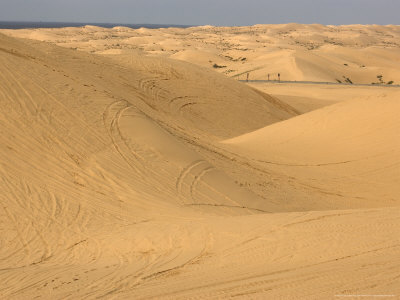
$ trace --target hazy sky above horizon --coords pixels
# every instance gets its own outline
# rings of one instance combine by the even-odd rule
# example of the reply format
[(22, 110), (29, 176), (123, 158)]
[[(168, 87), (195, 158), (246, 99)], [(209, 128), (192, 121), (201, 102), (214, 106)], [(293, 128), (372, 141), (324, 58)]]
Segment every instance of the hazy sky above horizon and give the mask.
[(106, 0), (0, 0), (0, 21), (41, 21), (118, 23), (145, 24), (215, 25), (226, 26), (237, 26), (259, 24), (290, 23), (290, 22), (303, 23), (340, 24), (400, 24), (400, 0), (257, 0)]

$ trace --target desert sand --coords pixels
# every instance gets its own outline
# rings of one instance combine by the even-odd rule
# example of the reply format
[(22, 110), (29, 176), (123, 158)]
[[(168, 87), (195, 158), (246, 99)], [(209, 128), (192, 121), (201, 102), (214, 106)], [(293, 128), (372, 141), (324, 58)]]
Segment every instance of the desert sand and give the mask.
[[(218, 299), (231, 297), (254, 299), (333, 299), (353, 295), (351, 299), (374, 295), (394, 299), (400, 296), (400, 88), (400, 26), (332, 26), (288, 24), (229, 28), (205, 26), (182, 29), (132, 29), (121, 27), (107, 29), (91, 26), (79, 28), (2, 30), (0, 36), (0, 299), (95, 299)], [(268, 73), (273, 81), (279, 72), (285, 81), (311, 81), (307, 83), (241, 82), (248, 72), (253, 80), (265, 80)], [(344, 82), (347, 78), (355, 84), (320, 84)]]
[(143, 53), (154, 56), (162, 56), (185, 61), (208, 68), (213, 68), (217, 71), (231, 77), (244, 80), (249, 72), (249, 80), (267, 80), (270, 73), (270, 80), (278, 80), (278, 72), (284, 81), (295, 81), (349, 82), (366, 84), (377, 83), (387, 83), (400, 84), (400, 26), (392, 25), (353, 25), (333, 26), (293, 24), (284, 24), (280, 25), (258, 25), (247, 27), (224, 27), (202, 26), (189, 28), (135, 29), (124, 27), (116, 27), (109, 29), (93, 26), (87, 26), (79, 28), (9, 30), (2, 30), (9, 35), (51, 42), (64, 47), (81, 50), (93, 53), (113, 55), (118, 54)]

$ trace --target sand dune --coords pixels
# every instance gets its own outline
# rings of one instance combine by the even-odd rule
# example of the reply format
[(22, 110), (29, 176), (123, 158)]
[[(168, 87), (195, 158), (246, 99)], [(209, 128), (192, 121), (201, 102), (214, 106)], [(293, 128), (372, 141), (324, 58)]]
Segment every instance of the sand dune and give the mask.
[(348, 101), (323, 108), (283, 122), (278, 123), (227, 141), (228, 144), (233, 145), (242, 153), (248, 157), (249, 155), (260, 164), (270, 164), (268, 168), (280, 170), (293, 177), (300, 177), (308, 182), (322, 189), (339, 194), (345, 199), (346, 205), (352, 206), (350, 199), (354, 197), (359, 199), (356, 206), (393, 206), (398, 205), (400, 190), (398, 184), (400, 180), (400, 123), (397, 117), (397, 113), (400, 109), (399, 97), (400, 93), (396, 93), (389, 97), (377, 97), (373, 99)]
[[(283, 25), (258, 25), (247, 27), (219, 27), (207, 26), (187, 28), (139, 29), (119, 28), (108, 29), (92, 26), (87, 26), (80, 28), (2, 30), (6, 34), (56, 43), (61, 46), (97, 53), (110, 53), (103, 51), (111, 49), (134, 50), (141, 51), (148, 55), (169, 57), (189, 62), (218, 71), (230, 77), (245, 80), (248, 72), (251, 80), (267, 80), (270, 73), (270, 80), (277, 80), (280, 72), (282, 80), (300, 81), (347, 82), (370, 84), (375, 83), (386, 84), (390, 82), (400, 84), (400, 55), (399, 47), (400, 27), (393, 25), (382, 26), (374, 25), (322, 26), (324, 25), (281, 24)], [(376, 77), (382, 75), (381, 79)]]
[[(26, 40), (0, 35), (0, 299), (46, 298), (184, 299), (191, 298), (215, 299), (235, 297), (257, 299), (330, 299), (342, 294), (373, 294), (400, 295), (399, 227), (400, 223), (399, 194), (399, 88), (359, 87), (350, 91), (321, 86), (310, 88), (310, 95), (305, 86), (260, 86), (256, 89), (218, 73), (199, 57), (199, 66), (167, 57), (190, 59), (195, 53), (176, 52), (169, 55), (149, 56), (150, 50), (99, 46), (107, 35), (114, 44), (112, 34), (136, 44), (132, 37), (144, 38), (143, 43), (151, 47), (149, 35), (164, 37), (166, 45), (178, 35), (187, 36), (187, 29), (133, 30), (126, 28), (105, 29), (88, 26), (81, 28), (11, 31), (6, 34), (34, 38)], [(251, 30), (265, 30), (272, 36), (289, 29), (293, 38), (298, 30), (326, 30), (342, 38), (336, 27), (290, 25), (254, 26)], [(218, 30), (232, 32), (245, 29), (202, 27), (190, 29), (194, 39), (216, 35)], [(363, 36), (366, 45), (379, 43), (356, 31), (374, 33), (382, 27), (349, 27), (340, 30)], [(250, 46), (255, 43), (252, 32), (240, 38)], [(236, 61), (243, 69), (260, 65)], [(387, 34), (397, 35), (398, 28), (388, 26)], [(72, 45), (87, 52), (67, 49)], [(392, 53), (385, 59), (390, 60), (398, 54)]]

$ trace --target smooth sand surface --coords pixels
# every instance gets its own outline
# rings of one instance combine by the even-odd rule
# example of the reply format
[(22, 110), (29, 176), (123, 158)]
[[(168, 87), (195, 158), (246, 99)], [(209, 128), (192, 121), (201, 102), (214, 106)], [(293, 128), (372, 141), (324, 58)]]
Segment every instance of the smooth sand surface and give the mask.
[[(293, 59), (289, 44), (296, 40), (296, 55), (303, 51), (305, 61), (312, 55), (319, 55), (322, 62), (329, 62), (316, 76), (289, 65), (290, 74), (312, 80), (335, 80), (333, 57), (350, 60), (358, 58), (356, 47), (364, 47), (369, 58), (366, 72), (355, 78), (368, 83), (379, 69), (386, 77), (398, 80), (398, 26), (333, 26), (288, 24), (242, 28), (215, 28), (210, 26), (187, 29), (134, 30), (122, 27), (107, 29), (96, 27), (4, 31), (0, 39), (0, 299), (96, 299), (218, 299), (231, 297), (254, 299), (335, 299), (342, 295), (384, 295), (392, 299), (400, 296), (400, 88), (379, 86), (346, 86), (258, 83), (248, 85), (230, 78), (234, 73), (211, 67), (223, 50), (246, 46), (254, 55), (243, 61), (223, 60), (236, 72), (275, 63), (267, 57), (275, 57), (284, 64)], [(259, 29), (267, 32), (262, 41), (272, 47), (258, 57)], [(195, 40), (205, 45), (201, 56), (189, 41)], [(307, 41), (320, 41), (321, 46), (312, 48)], [(336, 45), (324, 40), (322, 32), (329, 35)], [(183, 50), (172, 53), (169, 49), (179, 47)], [(341, 47), (329, 53), (330, 47)]]
[(400, 89), (399, 87), (388, 87), (384, 85), (365, 86), (330, 84), (290, 83), (266, 82), (249, 82), (248, 84), (254, 88), (281, 100), (289, 105), (301, 114), (315, 110), (326, 106), (345, 101), (361, 99), (365, 100), (390, 96), (397, 93)]

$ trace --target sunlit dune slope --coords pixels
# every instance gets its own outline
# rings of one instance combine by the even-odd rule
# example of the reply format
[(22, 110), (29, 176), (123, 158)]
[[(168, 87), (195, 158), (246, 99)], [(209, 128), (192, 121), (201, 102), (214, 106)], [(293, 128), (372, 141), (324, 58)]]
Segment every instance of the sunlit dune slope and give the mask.
[(400, 93), (396, 92), (385, 97), (348, 101), (329, 106), (264, 128), (227, 141), (226, 143), (232, 145), (244, 155), (249, 156), (261, 164), (268, 165), (268, 168), (283, 170), (287, 174), (305, 179), (309, 182), (315, 182), (319, 187), (328, 189), (341, 195), (347, 199), (352, 196), (359, 199), (356, 205), (390, 206), (399, 204), (400, 189), (398, 183), (400, 179), (400, 122), (398, 116), (400, 109)]
[[(5, 145), (3, 157), (8, 170), (14, 170), (16, 178), (33, 176), (34, 181), (42, 181), (41, 176), (48, 178), (59, 178), (60, 183), (50, 182), (60, 189), (65, 183), (70, 188), (83, 188), (90, 184), (99, 185), (90, 189), (92, 193), (99, 193), (99, 197), (116, 195), (120, 200), (131, 193), (149, 193), (155, 195), (158, 201), (182, 205), (211, 204), (242, 208), (251, 201), (256, 201), (256, 196), (238, 186), (199, 155), (177, 139), (175, 131), (186, 137), (193, 132), (203, 138), (205, 134), (212, 139), (213, 135), (201, 130), (208, 129), (224, 136), (231, 132), (227, 125), (227, 120), (237, 117), (237, 124), (243, 123), (245, 129), (259, 126), (265, 122), (271, 122), (271, 113), (264, 113), (249, 108), (249, 114), (261, 117), (248, 123), (242, 114), (247, 115), (246, 109), (239, 107), (240, 96), (249, 95), (249, 101), (259, 105), (257, 109), (270, 107), (282, 115), (288, 115), (246, 86), (240, 85), (234, 90), (229, 90), (229, 81), (216, 73), (213, 81), (217, 88), (225, 90), (225, 99), (216, 104), (206, 95), (201, 95), (198, 90), (191, 90), (192, 95), (204, 104), (212, 114), (213, 106), (215, 112), (224, 111), (219, 122), (205, 116), (206, 111), (198, 111), (190, 108), (176, 112), (171, 104), (168, 91), (161, 95), (162, 88), (156, 84), (164, 68), (157, 69), (155, 63), (148, 62), (147, 70), (142, 66), (135, 72), (130, 68), (112, 66), (110, 61), (96, 60), (87, 56), (46, 45), (37, 44), (35, 49), (2, 36), (2, 89), (3, 97), (2, 107), (4, 132), (2, 139)], [(182, 75), (170, 64), (165, 79), (177, 85), (176, 91), (191, 87), (198, 78), (205, 77), (208, 81), (208, 87), (212, 89), (211, 73), (199, 70), (192, 80), (178, 79), (187, 75)], [(120, 182), (121, 193), (107, 187), (103, 190), (102, 185), (109, 186), (109, 182)], [(183, 93), (178, 98), (173, 94), (175, 101), (184, 105), (186, 97)], [(51, 50), (58, 61), (45, 58)], [(103, 172), (113, 174), (109, 179)], [(232, 132), (245, 130), (240, 127)], [(106, 189), (112, 194), (104, 195)], [(231, 104), (226, 94), (231, 95)], [(185, 87), (178, 87), (180, 81)], [(64, 62), (67, 69), (61, 68)], [(187, 200), (198, 198), (195, 202)]]
[(248, 84), (258, 90), (262, 91), (288, 104), (300, 114), (337, 103), (352, 100), (356, 100), (387, 97), (396, 94), (400, 91), (400, 87), (390, 87), (382, 85), (352, 85), (330, 84), (291, 83), (261, 82), (254, 82)]
[[(389, 137), (396, 138), (398, 122), (393, 120), (393, 111), (399, 106), (390, 99), (372, 100), (361, 104), (351, 102), (297, 117), (297, 111), (281, 101), (214, 72), (186, 63), (160, 58), (146, 58), (134, 53), (127, 56), (104, 57), (36, 41), (18, 40), (0, 34), (0, 299), (74, 299), (79, 298), (156, 299), (219, 298), (241, 297), (264, 299), (328, 299), (337, 294), (400, 294), (399, 225), (399, 203), (382, 196), (382, 203), (378, 206), (374, 197), (367, 206), (350, 198), (352, 210), (322, 210), (326, 208), (342, 208), (347, 206), (313, 189), (307, 190), (307, 199), (297, 187), (301, 181), (314, 180), (319, 185), (327, 184), (330, 175), (343, 172), (337, 168), (320, 178), (307, 171), (291, 174), (290, 169), (272, 170), (255, 162), (269, 153), (276, 162), (318, 164), (330, 162), (329, 138), (310, 125), (320, 122), (323, 113), (328, 136), (338, 138), (336, 129), (348, 122), (360, 136), (346, 133), (342, 139), (355, 138), (347, 156), (343, 152), (336, 159), (366, 159), (359, 147), (370, 147), (366, 154), (373, 156), (367, 170), (373, 174), (372, 164), (388, 167), (390, 153), (395, 165), (397, 151)], [(328, 154), (319, 153), (314, 157), (279, 148), (279, 133), (266, 133), (279, 127), (282, 139), (293, 137), (293, 145), (311, 146)], [(275, 177), (281, 188), (268, 188), (269, 193), (242, 182), (241, 178), (268, 183)], [(379, 189), (385, 185), (389, 197), (394, 197), (392, 182), (380, 172)], [(304, 129), (304, 141), (292, 136), (293, 122)], [(364, 187), (355, 182), (353, 193), (362, 196)], [(268, 138), (275, 137), (277, 142), (269, 146), (257, 136)], [(243, 146), (222, 144), (222, 140), (231, 138)], [(291, 194), (289, 203), (280, 201), (281, 194)], [(357, 115), (354, 111), (361, 111), (365, 117), (352, 121)], [(378, 152), (377, 135), (385, 146)], [(262, 153), (246, 147), (252, 142)], [(384, 113), (381, 119), (375, 115), (379, 108)], [(97, 28), (87, 26), (86, 31), (96, 32)], [(359, 172), (358, 164), (348, 171)], [(372, 210), (359, 207), (376, 206)], [(396, 179), (396, 173), (386, 168)], [(319, 144), (317, 138), (328, 145)], [(312, 145), (312, 133), (316, 138)]]

